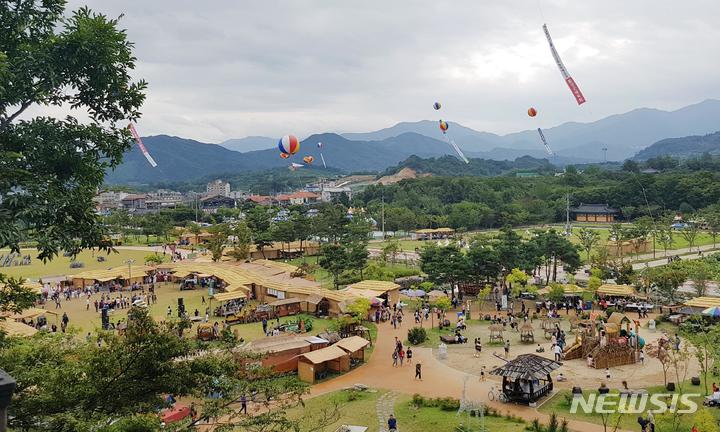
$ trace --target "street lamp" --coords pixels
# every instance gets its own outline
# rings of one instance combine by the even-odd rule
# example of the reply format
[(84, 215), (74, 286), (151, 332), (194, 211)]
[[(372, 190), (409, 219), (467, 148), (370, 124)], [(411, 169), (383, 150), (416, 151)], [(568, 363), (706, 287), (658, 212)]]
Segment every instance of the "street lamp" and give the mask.
[(133, 259), (129, 259), (125, 262), (128, 264), (128, 271), (129, 269), (128, 276), (128, 284), (130, 284), (131, 278), (132, 280), (131, 269), (131, 265), (136, 261)]
[(16, 380), (2, 370), (0, 370), (0, 432), (5, 432), (7, 429), (7, 409), (10, 404), (11, 398), (12, 395), (16, 386)]

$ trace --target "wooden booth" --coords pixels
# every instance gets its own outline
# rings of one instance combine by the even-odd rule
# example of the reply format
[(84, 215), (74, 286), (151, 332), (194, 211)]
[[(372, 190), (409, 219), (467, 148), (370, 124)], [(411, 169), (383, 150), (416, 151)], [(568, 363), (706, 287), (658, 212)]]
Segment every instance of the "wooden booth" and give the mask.
[(317, 337), (306, 337), (290, 335), (268, 337), (254, 341), (249, 344), (248, 349), (252, 352), (265, 355), (261, 361), (262, 367), (271, 368), (275, 371), (281, 373), (298, 370), (298, 361), (301, 355), (323, 349), (329, 344), (328, 340)]
[(334, 345), (341, 348), (349, 354), (352, 361), (356, 361), (363, 362), (365, 349), (371, 342), (366, 339), (359, 336), (353, 336), (346, 338), (342, 339)]
[(550, 393), (553, 389), (553, 384), (551, 376), (551, 372), (559, 368), (561, 364), (549, 359), (533, 354), (523, 354), (501, 366), (490, 371), (491, 375), (502, 376), (502, 391), (509, 401), (531, 404)]
[(280, 299), (268, 304), (273, 308), (274, 316), (280, 316), (280, 317), (292, 315), (296, 315), (302, 311), (301, 304), (304, 301), (297, 298), (288, 298), (284, 299)]
[(316, 379), (322, 379), (326, 377), (329, 372), (346, 372), (350, 370), (350, 354), (338, 346), (333, 345), (319, 350), (302, 354), (298, 359), (298, 376), (300, 380), (308, 383), (313, 384)]

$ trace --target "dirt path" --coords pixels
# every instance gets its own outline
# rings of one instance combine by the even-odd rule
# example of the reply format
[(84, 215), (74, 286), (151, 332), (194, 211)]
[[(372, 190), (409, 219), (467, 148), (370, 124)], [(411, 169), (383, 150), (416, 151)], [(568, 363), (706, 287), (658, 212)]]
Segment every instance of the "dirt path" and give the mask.
[[(465, 373), (447, 366), (434, 357), (431, 348), (413, 348), (413, 362), (422, 361), (422, 381), (414, 379), (415, 364), (406, 364), (401, 367), (392, 367), (392, 355), (395, 337), (405, 340), (407, 328), (393, 329), (389, 323), (379, 324), (378, 339), (374, 342), (376, 346), (371, 358), (366, 364), (348, 373), (328, 381), (312, 386), (310, 393), (312, 397), (343, 389), (359, 383), (375, 388), (384, 389), (407, 394), (419, 393), (427, 397), (448, 397), (461, 398)], [(497, 381), (488, 380), (484, 382), (471, 378), (467, 393), (469, 399), (485, 403), (501, 412), (510, 412), (528, 421), (536, 418), (546, 422), (549, 417), (533, 408), (519, 405), (489, 402), (487, 396), (492, 385), (497, 385)], [(572, 431), (593, 432), (603, 432), (602, 425), (570, 420), (569, 425)]]

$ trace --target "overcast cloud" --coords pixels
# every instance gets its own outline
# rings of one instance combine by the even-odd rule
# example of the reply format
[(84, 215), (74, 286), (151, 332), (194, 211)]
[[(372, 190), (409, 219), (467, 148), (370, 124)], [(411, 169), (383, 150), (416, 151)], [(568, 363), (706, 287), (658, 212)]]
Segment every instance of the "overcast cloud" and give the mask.
[[(337, 1), (123, 0), (70, 0), (71, 9), (85, 5), (114, 17), (124, 13), (121, 23), (136, 45), (137, 75), (149, 81), (148, 96), (138, 128), (143, 135), (170, 134), (211, 142), (251, 135), (280, 136), (290, 132), (302, 137), (315, 132), (362, 132), (387, 127), (397, 122), (438, 118), (431, 105), (436, 100), (443, 104), (442, 117), (480, 130), (501, 133), (560, 124), (567, 121), (588, 121), (640, 107), (672, 109), (719, 96), (720, 0), (600, 1), (557, 0)], [(541, 28), (546, 21), (561, 56), (589, 102), (579, 108), (554, 64)], [(524, 114), (530, 105), (541, 113), (533, 121)]]

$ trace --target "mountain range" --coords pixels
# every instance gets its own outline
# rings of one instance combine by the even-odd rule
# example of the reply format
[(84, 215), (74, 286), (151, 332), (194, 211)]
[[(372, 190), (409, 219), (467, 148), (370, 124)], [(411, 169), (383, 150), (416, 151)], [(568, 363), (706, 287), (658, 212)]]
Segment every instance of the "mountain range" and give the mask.
[[(315, 134), (303, 139), (299, 153), (289, 160), (281, 159), (276, 148), (276, 138), (252, 137), (226, 141), (221, 144), (208, 144), (184, 138), (162, 135), (143, 138), (145, 145), (158, 163), (157, 169), (150, 167), (136, 146), (132, 147), (119, 167), (107, 173), (106, 181), (111, 184), (141, 184), (180, 181), (208, 176), (283, 167), (293, 162), (301, 162), (304, 156), (314, 156), (316, 168), (322, 164), (317, 143), (323, 142), (323, 154), (328, 166), (347, 172), (379, 172), (396, 165), (413, 155), (423, 158), (435, 158), (455, 154), (440, 132), (437, 122), (426, 120), (417, 122), (404, 122), (375, 132), (338, 134), (332, 133)], [(666, 111), (644, 108), (612, 116), (590, 123), (571, 122), (542, 130), (555, 154), (552, 158), (546, 154), (535, 129), (504, 135), (482, 132), (451, 122), (449, 132), (468, 157), (493, 160), (513, 160), (526, 155), (539, 159), (547, 158), (555, 165), (603, 161), (604, 156), (602, 148), (607, 148), (607, 160), (621, 160), (632, 157), (638, 152), (660, 140), (691, 135), (703, 135), (720, 130), (720, 100), (708, 100), (674, 111)]]
[(669, 156), (677, 158), (683, 158), (698, 157), (704, 154), (716, 155), (720, 154), (720, 131), (702, 136), (692, 136), (666, 139), (659, 141), (637, 153), (634, 158), (637, 160), (645, 160), (660, 156)]
[[(614, 115), (589, 123), (570, 122), (543, 130), (551, 148), (557, 156), (575, 163), (601, 161), (605, 159), (620, 161), (631, 157), (640, 150), (662, 139), (692, 135), (702, 135), (720, 130), (720, 100), (707, 100), (672, 111), (647, 108), (641, 108), (626, 113)], [(503, 135), (478, 131), (450, 121), (449, 134), (469, 156), (499, 160), (512, 159), (525, 155), (541, 158), (547, 157), (536, 130), (529, 130)], [(345, 138), (355, 141), (380, 141), (406, 133), (414, 133), (441, 140), (443, 137), (436, 121), (424, 120), (415, 122), (402, 122), (390, 127), (370, 132), (340, 134)], [(257, 147), (248, 147), (244, 150), (238, 143), (243, 140), (231, 140), (221, 144), (233, 150), (248, 151)], [(277, 140), (265, 137), (268, 148), (273, 147)], [(249, 137), (254, 144), (261, 137)], [(607, 155), (602, 151), (607, 147)]]

